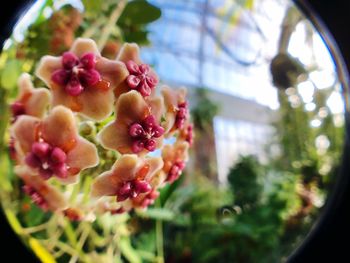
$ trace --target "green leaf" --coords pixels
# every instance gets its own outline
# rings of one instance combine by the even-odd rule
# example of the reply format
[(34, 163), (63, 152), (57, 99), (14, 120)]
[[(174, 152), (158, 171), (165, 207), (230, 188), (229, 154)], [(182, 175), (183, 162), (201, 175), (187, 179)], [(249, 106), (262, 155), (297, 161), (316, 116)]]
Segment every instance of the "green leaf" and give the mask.
[(17, 84), (17, 81), (21, 73), (21, 64), (18, 60), (12, 59), (7, 62), (4, 68), (1, 73), (1, 86), (5, 88), (10, 89), (15, 88)]
[(25, 222), (27, 227), (32, 227), (41, 224), (45, 221), (46, 217), (45, 218), (46, 213), (41, 209), (37, 206), (35, 204), (31, 204), (30, 207), (31, 207), (29, 211), (24, 214), (23, 218)]
[(145, 31), (141, 29), (140, 31), (128, 32), (124, 32), (124, 40), (127, 42), (133, 42), (137, 43), (141, 45), (146, 45), (150, 43), (150, 42), (148, 39), (148, 31)]
[(161, 188), (160, 194), (160, 198), (162, 208), (164, 206), (166, 202), (172, 194), (182, 183), (184, 179), (184, 174), (182, 174), (179, 179), (172, 183), (173, 184), (167, 184), (162, 190)]
[(124, 238), (121, 238), (119, 244), (120, 250), (123, 255), (129, 262), (134, 263), (141, 263), (142, 261), (142, 260), (136, 251), (131, 245), (130, 239), (126, 237), (122, 237)]
[(164, 208), (150, 208), (144, 211), (138, 211), (137, 214), (141, 217), (145, 218), (156, 219), (166, 221), (170, 221), (174, 219), (175, 215), (172, 211)]
[(82, 0), (82, 2), (84, 6), (86, 12), (92, 13), (96, 13), (100, 11), (102, 6), (103, 1), (101, 0)]
[(152, 22), (160, 18), (161, 14), (161, 10), (157, 7), (151, 4), (144, 0), (133, 0), (135, 1), (130, 1), (126, 6), (123, 12), (118, 21), (118, 24), (130, 24), (128, 25), (134, 24), (132, 25), (139, 24), (147, 24)]

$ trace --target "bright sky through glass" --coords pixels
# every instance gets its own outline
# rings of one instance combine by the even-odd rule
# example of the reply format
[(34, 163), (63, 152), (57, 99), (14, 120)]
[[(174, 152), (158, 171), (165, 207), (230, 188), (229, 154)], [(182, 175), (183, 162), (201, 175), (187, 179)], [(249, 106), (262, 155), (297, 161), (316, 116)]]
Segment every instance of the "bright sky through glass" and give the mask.
[[(272, 109), (278, 109), (278, 103), (276, 89), (272, 86), (269, 68), (269, 61), (276, 53), (280, 27), (288, 2), (271, 0), (259, 1), (254, 11), (244, 11), (224, 0), (210, 1), (212, 11), (219, 19), (212, 15), (207, 18), (208, 27), (213, 30), (222, 41), (227, 41), (227, 45), (239, 58), (248, 60), (254, 56), (256, 49), (255, 45), (264, 45), (260, 51), (264, 53), (255, 66), (245, 67), (233, 63), (208, 34), (202, 38), (205, 57), (200, 67), (197, 54), (200, 43), (200, 30), (202, 19), (200, 12), (196, 14), (189, 10), (196, 8), (195, 1), (190, 4), (186, 1), (153, 0), (149, 1), (162, 8), (162, 18), (149, 26), (152, 48), (145, 48), (143, 55), (145, 61), (155, 66), (162, 80), (177, 84), (182, 84), (192, 87), (203, 86), (236, 96), (255, 101)], [(309, 38), (307, 30), (304, 23), (299, 23), (291, 39), (288, 50), (292, 56), (296, 57), (303, 63), (308, 64), (314, 59), (322, 68), (310, 74), (310, 79), (317, 88), (326, 88), (334, 84), (336, 80), (336, 75), (333, 61), (321, 37), (317, 34), (312, 35), (313, 49), (307, 47), (306, 42)], [(35, 18), (44, 1), (38, 0), (28, 11), (17, 24), (14, 30), (14, 40), (19, 41), (23, 40), (25, 30)], [(343, 104), (340, 94), (336, 92), (328, 99), (327, 104), (334, 113), (342, 112)], [(304, 101), (311, 102), (311, 86), (310, 82), (299, 84), (306, 89), (299, 89)], [(58, 7), (66, 3), (71, 3), (80, 9), (84, 8), (79, 0), (61, 0), (54, 3)], [(236, 15), (240, 21), (234, 25), (226, 22), (231, 19)], [(260, 36), (253, 30), (254, 26), (253, 21), (258, 25), (261, 32)], [(203, 70), (203, 83), (198, 83), (199, 70)], [(225, 13), (227, 9), (233, 10), (231, 13)], [(46, 10), (49, 16), (50, 10)], [(266, 39), (262, 42), (262, 36)], [(177, 54), (181, 51), (185, 54)]]

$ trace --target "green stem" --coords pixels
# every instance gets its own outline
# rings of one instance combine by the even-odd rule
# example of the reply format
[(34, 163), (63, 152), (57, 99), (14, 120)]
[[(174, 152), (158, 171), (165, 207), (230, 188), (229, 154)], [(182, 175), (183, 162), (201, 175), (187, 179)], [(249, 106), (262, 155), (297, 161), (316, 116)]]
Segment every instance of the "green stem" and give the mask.
[[(71, 224), (69, 220), (65, 220), (64, 232), (67, 237), (68, 241), (69, 244), (73, 247), (75, 252), (71, 254), (72, 257), (70, 262), (75, 262), (79, 259), (82, 262), (91, 262), (87, 256), (84, 253), (82, 249), (84, 243), (85, 243), (86, 239), (88, 236), (90, 228), (85, 226), (82, 234), (79, 240), (79, 241), (76, 233)], [(59, 243), (61, 242), (57, 242), (57, 244)]]
[[(164, 253), (163, 248), (164, 244), (163, 239), (163, 224), (162, 220), (157, 219), (156, 222), (156, 239), (157, 257), (157, 263), (164, 263)], [(157, 201), (157, 207), (161, 207), (159, 198)]]
[[(83, 254), (85, 253), (82, 250), (83, 246), (87, 239), (89, 235), (90, 229), (90, 228), (88, 225), (84, 224), (83, 225), (82, 229), (83, 227), (82, 233), (76, 247), (77, 252), (79, 252), (81, 253), (77, 254), (79, 253), (77, 253), (70, 259), (69, 263), (74, 263), (78, 261), (79, 260), (79, 254)], [(90, 261), (87, 256), (86, 259), (85, 257), (86, 262), (90, 262)]]
[(99, 30), (101, 26), (105, 21), (104, 19), (98, 18), (94, 23), (93, 22), (91, 26), (89, 26), (89, 28), (80, 36), (83, 38), (90, 38), (95, 35), (95, 33)]
[(27, 235), (35, 233), (47, 229), (47, 228), (49, 224), (49, 222), (48, 222), (32, 227), (23, 228), (23, 234), (27, 234)]
[(69, 243), (74, 247), (78, 246), (77, 245), (77, 237), (75, 232), (69, 220), (67, 219), (65, 219), (65, 226), (62, 228), (64, 228), (64, 232), (67, 238)]
[(122, 13), (127, 2), (128, 1), (122, 0), (118, 3), (118, 5), (117, 6), (111, 14), (107, 23), (104, 27), (102, 31), (101, 36), (97, 44), (100, 51), (102, 51), (102, 50), (106, 43), (109, 37), (119, 18)]

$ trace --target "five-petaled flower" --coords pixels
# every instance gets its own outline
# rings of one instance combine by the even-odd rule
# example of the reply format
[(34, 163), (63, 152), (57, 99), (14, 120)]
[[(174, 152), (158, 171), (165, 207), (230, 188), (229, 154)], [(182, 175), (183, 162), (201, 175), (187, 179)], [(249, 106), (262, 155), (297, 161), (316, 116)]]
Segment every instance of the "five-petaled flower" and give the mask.
[(45, 211), (62, 211), (67, 208), (68, 204), (67, 200), (61, 192), (56, 188), (52, 186), (39, 176), (31, 174), (31, 171), (27, 167), (23, 166), (17, 166), (15, 169), (16, 174), (22, 179), (24, 183), (23, 187), (23, 191), (30, 197), (33, 203), (34, 203)]
[(142, 64), (138, 65), (133, 61), (131, 60), (125, 63), (130, 75), (126, 79), (128, 86), (132, 89), (139, 91), (142, 96), (146, 97), (150, 95), (152, 91), (155, 87), (157, 85), (158, 81), (155, 75), (151, 72), (150, 67), (146, 64)]
[(189, 146), (192, 146), (194, 138), (193, 124), (191, 122), (187, 121), (184, 125), (183, 127), (180, 131), (179, 135), (179, 139), (181, 139), (187, 142), (188, 142)]
[(149, 65), (142, 63), (139, 53), (139, 48), (137, 44), (131, 43), (125, 43), (122, 47), (116, 59), (126, 64), (129, 75), (126, 79), (125, 84), (120, 86), (120, 88), (115, 91), (117, 97), (123, 93), (127, 92), (131, 90), (137, 90), (144, 97), (150, 96), (158, 83), (158, 78), (154, 71), (150, 67)]
[(37, 76), (42, 79), (51, 90), (53, 98), (53, 106), (58, 105), (63, 105), (69, 108), (75, 112), (78, 112), (85, 116), (95, 120), (101, 120), (109, 116), (113, 110), (114, 96), (113, 91), (119, 88), (119, 86), (124, 84), (129, 73), (124, 63), (103, 58), (100, 54), (94, 41), (90, 39), (86, 39), (78, 38), (73, 44), (69, 52), (64, 53), (62, 57), (44, 56), (41, 60), (36, 72)]
[(155, 200), (159, 197), (160, 193), (156, 189), (152, 189), (151, 191), (143, 195), (141, 195), (133, 199), (132, 202), (134, 208), (146, 208), (151, 205), (154, 204)]
[(188, 152), (189, 144), (185, 141), (177, 141), (175, 144), (171, 145), (165, 145), (162, 152), (162, 156), (164, 163), (163, 171), (165, 172), (166, 176), (166, 177), (165, 181), (171, 183), (175, 181), (180, 176), (182, 172), (185, 167), (185, 162), (187, 161), (188, 157)]
[(51, 79), (54, 83), (64, 87), (67, 93), (72, 96), (77, 96), (81, 94), (86, 87), (91, 87), (97, 84), (101, 79), (100, 73), (95, 70), (96, 58), (95, 53), (85, 53), (80, 59), (73, 52), (65, 52), (62, 56), (62, 68), (57, 70), (52, 73)]
[(11, 105), (12, 121), (16, 121), (19, 116), (24, 115), (29, 115), (34, 116), (39, 118), (43, 117), (46, 109), (49, 104), (50, 98), (50, 93), (47, 89), (43, 88), (34, 88), (30, 78), (30, 75), (26, 73), (23, 73), (18, 80), (19, 94), (17, 98)]
[(70, 110), (62, 106), (55, 106), (47, 117), (42, 120), (32, 116), (21, 116), (12, 127), (11, 134), (15, 141), (15, 148), (17, 155), (17, 160), (20, 165), (25, 165), (31, 168), (32, 173), (40, 175), (42, 179), (46, 179), (55, 176), (64, 182), (70, 183), (75, 181), (79, 172), (84, 169), (98, 165), (98, 157), (96, 148), (93, 144), (79, 136), (73, 114)]
[(129, 92), (121, 95), (118, 100), (116, 107), (116, 120), (110, 123), (102, 129), (98, 136), (102, 145), (103, 146), (108, 149), (116, 150), (123, 154), (130, 153), (144, 153), (148, 151), (154, 151), (155, 149), (160, 147), (165, 129), (159, 124), (163, 107), (162, 99), (158, 98), (154, 98), (148, 104), (138, 92), (134, 91)]
[(162, 90), (166, 112), (165, 116), (166, 122), (164, 126), (167, 133), (168, 131), (170, 136), (173, 131), (183, 128), (189, 116), (188, 104), (186, 100), (186, 90), (182, 88), (178, 90), (172, 90), (168, 87), (164, 86)]
[(92, 197), (112, 196), (116, 196), (117, 202), (122, 202), (127, 200), (136, 198), (142, 194), (148, 193), (152, 190), (151, 181), (152, 177), (159, 171), (160, 171), (163, 165), (163, 160), (159, 157), (142, 158), (132, 154), (125, 154), (120, 157), (109, 171), (103, 173), (97, 177), (92, 186)]

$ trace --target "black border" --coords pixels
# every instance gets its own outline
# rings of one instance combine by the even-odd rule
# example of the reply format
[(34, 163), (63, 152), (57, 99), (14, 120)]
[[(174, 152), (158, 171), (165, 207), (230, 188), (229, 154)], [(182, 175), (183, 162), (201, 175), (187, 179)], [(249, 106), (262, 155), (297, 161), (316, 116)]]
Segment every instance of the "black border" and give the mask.
[[(320, 218), (315, 224), (302, 244), (291, 255), (288, 260), (289, 263), (312, 262), (350, 262), (349, 248), (347, 243), (350, 230), (350, 172), (350, 142), (349, 138), (350, 126), (350, 112), (345, 112), (346, 129), (344, 149), (341, 168), (337, 178), (336, 183), (329, 196)], [(350, 51), (350, 29), (348, 25), (350, 21), (349, 8), (347, 1), (336, 0), (330, 1), (310, 0), (306, 1), (302, 0), (296, 0), (294, 1), (303, 13), (308, 17), (315, 27), (320, 33), (334, 58), (341, 81), (344, 89), (349, 93), (349, 85)]]
[[(292, 263), (311, 262), (350, 262), (349, 246), (350, 226), (350, 148), (349, 133), (347, 133), (346, 141), (344, 149), (343, 163), (341, 171), (337, 179), (337, 183), (333, 191), (327, 200), (327, 204), (321, 217), (310, 232), (307, 238), (303, 243), (290, 257), (288, 261)], [(350, 65), (350, 10), (349, 5), (346, 0), (310, 0), (306, 1), (302, 0), (296, 0), (294, 1), (319, 31), (336, 59), (336, 63), (341, 76), (343, 76), (342, 82), (347, 88), (349, 83), (348, 76)], [(2, 250), (2, 258), (9, 258), (15, 262), (25, 259), (25, 262), (39, 262), (22, 244), (19, 238), (15, 235), (3, 214), (4, 213), (0, 213), (0, 242), (5, 245)], [(0, 10), (0, 48), (2, 45), (3, 41), (9, 37), (16, 22), (24, 12), (35, 0), (13, 1), (6, 2)], [(346, 113), (347, 131), (350, 132), (350, 114)], [(342, 53), (344, 60), (336, 55)], [(332, 33), (333, 37), (328, 33)]]

